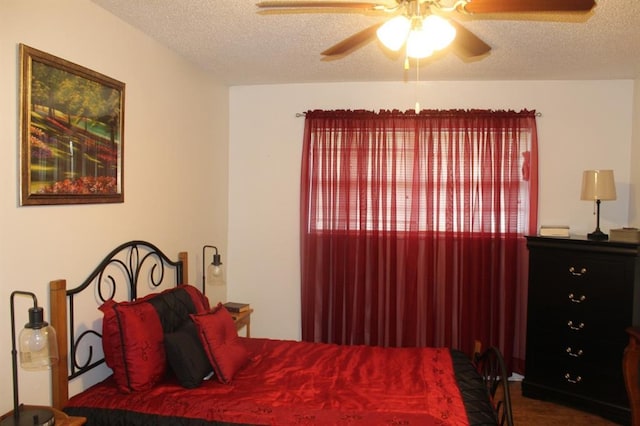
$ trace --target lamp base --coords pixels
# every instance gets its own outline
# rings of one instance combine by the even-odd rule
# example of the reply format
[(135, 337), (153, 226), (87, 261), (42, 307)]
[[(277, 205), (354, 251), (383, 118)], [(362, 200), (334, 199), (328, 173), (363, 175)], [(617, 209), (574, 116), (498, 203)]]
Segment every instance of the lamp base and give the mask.
[(55, 422), (54, 412), (45, 408), (26, 408), (22, 406), (18, 408), (20, 416), (17, 420), (12, 413), (0, 422), (0, 426), (53, 426)]
[(589, 240), (600, 241), (608, 240), (608, 235), (604, 233), (598, 229), (597, 229), (593, 232), (586, 235)]

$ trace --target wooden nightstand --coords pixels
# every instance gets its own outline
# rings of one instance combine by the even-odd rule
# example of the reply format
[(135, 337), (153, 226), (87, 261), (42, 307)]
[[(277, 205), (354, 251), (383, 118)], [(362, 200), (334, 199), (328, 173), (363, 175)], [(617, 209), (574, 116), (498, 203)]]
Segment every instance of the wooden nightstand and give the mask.
[(251, 315), (254, 309), (250, 309), (244, 312), (236, 313), (230, 313), (236, 325), (237, 331), (246, 326), (246, 337), (250, 337), (250, 325)]
[[(54, 414), (55, 426), (83, 426), (86, 422), (86, 418), (80, 417), (69, 416), (65, 413), (61, 411), (51, 407), (38, 406), (28, 405), (24, 405), (25, 408), (38, 409), (46, 409), (51, 410)], [(13, 410), (5, 414), (0, 417), (0, 420), (2, 420), (13, 415)]]

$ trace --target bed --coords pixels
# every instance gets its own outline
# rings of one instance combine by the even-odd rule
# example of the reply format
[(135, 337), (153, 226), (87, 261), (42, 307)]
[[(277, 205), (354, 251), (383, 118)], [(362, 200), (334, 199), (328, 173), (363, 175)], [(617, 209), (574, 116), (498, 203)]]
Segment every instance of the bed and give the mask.
[[(130, 241), (117, 247), (107, 255), (80, 285), (68, 289), (65, 279), (50, 282), (51, 322), (57, 331), (60, 363), (52, 369), (53, 406), (71, 415), (86, 417), (88, 425), (158, 425), (315, 424), (466, 425), (513, 424), (506, 371), (499, 351), (491, 347), (471, 360), (463, 353), (445, 348), (388, 348), (338, 345), (238, 336), (232, 317), (222, 305), (210, 306), (204, 291), (188, 284), (188, 255), (182, 251), (174, 261), (153, 244), (143, 241)], [(106, 378), (92, 379), (93, 372), (100, 369), (109, 373)]]

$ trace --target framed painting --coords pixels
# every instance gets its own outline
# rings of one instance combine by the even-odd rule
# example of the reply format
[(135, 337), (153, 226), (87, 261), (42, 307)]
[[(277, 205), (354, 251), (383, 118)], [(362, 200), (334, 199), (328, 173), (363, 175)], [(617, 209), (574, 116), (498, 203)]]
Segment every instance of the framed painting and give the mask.
[(124, 201), (123, 169), (124, 155), (124, 108), (125, 84), (116, 80), (81, 66), (20, 43), (21, 76), (20, 80), (21, 174), (21, 205), (120, 203)]

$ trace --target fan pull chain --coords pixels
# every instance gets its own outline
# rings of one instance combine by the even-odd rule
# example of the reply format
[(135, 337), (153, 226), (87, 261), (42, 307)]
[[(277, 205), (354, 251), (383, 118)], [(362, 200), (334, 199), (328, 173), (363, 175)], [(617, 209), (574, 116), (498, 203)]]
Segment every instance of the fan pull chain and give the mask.
[(419, 59), (416, 59), (416, 86), (415, 95), (416, 99), (415, 108), (415, 114), (419, 114), (421, 109), (419, 101), (418, 102), (419, 96)]

